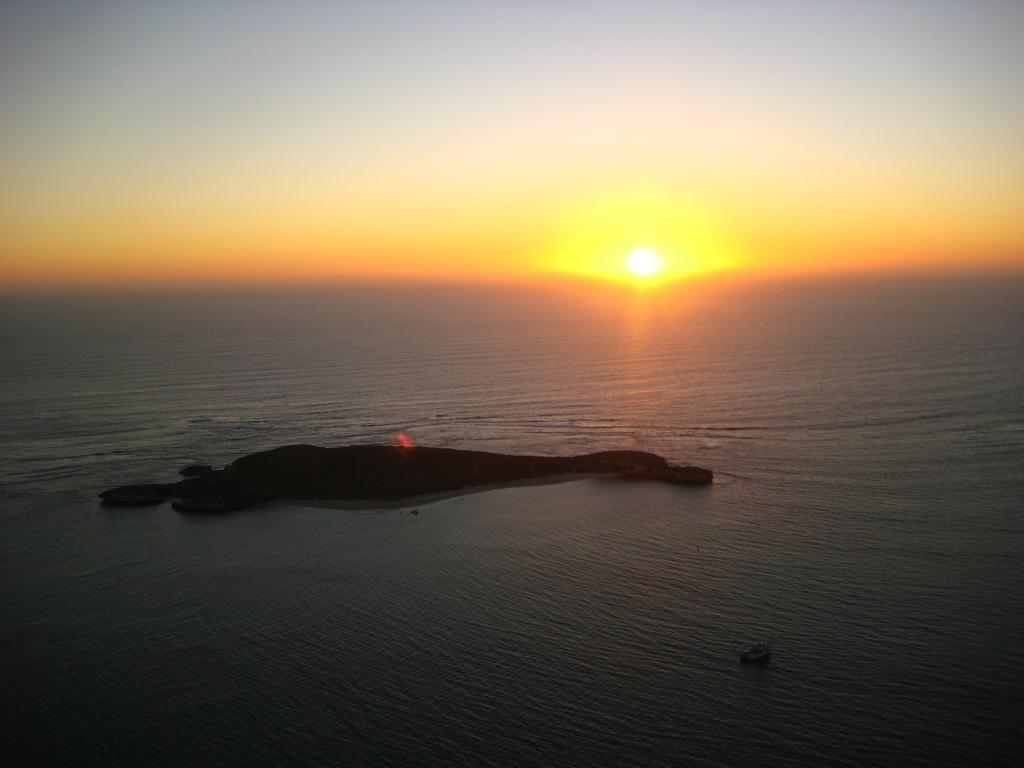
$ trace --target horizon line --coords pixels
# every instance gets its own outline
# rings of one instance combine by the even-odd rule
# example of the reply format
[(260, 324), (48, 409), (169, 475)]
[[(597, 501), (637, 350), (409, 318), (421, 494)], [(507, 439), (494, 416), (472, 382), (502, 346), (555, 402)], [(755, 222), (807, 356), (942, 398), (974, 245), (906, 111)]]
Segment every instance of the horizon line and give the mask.
[(517, 287), (527, 288), (591, 287), (628, 293), (673, 291), (681, 288), (714, 285), (862, 282), (897, 282), (909, 280), (994, 279), (1024, 280), (1024, 264), (1002, 263), (967, 267), (961, 264), (931, 265), (924, 267), (907, 267), (846, 269), (834, 268), (794, 271), (745, 269), (720, 271), (687, 276), (647, 285), (593, 275), (558, 272), (542, 272), (507, 274), (473, 274), (460, 276), (373, 274), (314, 276), (215, 278), (200, 279), (183, 277), (115, 280), (33, 280), (0, 282), (0, 296), (37, 295), (154, 293), (193, 291), (198, 292), (254, 292), (280, 290), (336, 289), (350, 287)]

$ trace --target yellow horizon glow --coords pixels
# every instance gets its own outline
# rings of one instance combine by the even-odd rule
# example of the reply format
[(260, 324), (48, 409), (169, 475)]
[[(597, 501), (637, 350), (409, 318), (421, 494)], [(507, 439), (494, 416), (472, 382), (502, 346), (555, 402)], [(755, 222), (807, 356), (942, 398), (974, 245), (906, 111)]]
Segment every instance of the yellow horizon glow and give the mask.
[[(81, 214), (61, 217), (59, 227), (1, 215), (0, 286), (156, 282), (229, 282), (331, 280), (382, 278), (494, 280), (563, 275), (598, 279), (646, 288), (712, 274), (789, 275), (964, 269), (1024, 269), (1023, 217), (974, 215), (908, 197), (901, 207), (873, 210), (805, 195), (795, 197), (802, 214), (738, 194), (685, 193), (666, 186), (640, 186), (622, 183), (588, 195), (582, 187), (527, 198), (517, 190), (494, 190), (473, 200), (442, 198), (421, 202), (389, 186), (377, 196), (347, 196), (336, 208), (326, 190), (311, 190), (296, 200), (275, 198), (265, 204), (226, 209), (214, 199), (195, 216), (185, 216), (160, 205), (148, 211), (143, 201), (128, 206), (121, 200), (107, 212), (83, 205)], [(624, 259), (640, 244), (658, 254), (663, 265), (656, 274), (641, 277), (627, 268)]]
[[(735, 269), (743, 262), (737, 246), (726, 238), (712, 216), (688, 198), (662, 189), (630, 189), (621, 193), (605, 195), (562, 215), (560, 228), (537, 263), (542, 271), (628, 283), (641, 287), (651, 287), (696, 276)], [(635, 268), (633, 261), (637, 256), (642, 263), (640, 269)]]

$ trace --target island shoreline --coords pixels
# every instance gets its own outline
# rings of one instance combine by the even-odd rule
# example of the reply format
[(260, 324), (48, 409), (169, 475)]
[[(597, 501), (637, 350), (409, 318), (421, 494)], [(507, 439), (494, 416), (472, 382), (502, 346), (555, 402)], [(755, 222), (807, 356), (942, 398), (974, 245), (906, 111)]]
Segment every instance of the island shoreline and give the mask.
[(350, 511), (389, 510), (398, 510), (410, 507), (426, 506), (443, 501), (488, 492), (529, 487), (559, 485), (596, 479), (629, 480), (614, 473), (561, 473), (539, 478), (527, 478), (483, 485), (472, 486), (401, 498), (386, 498), (363, 500), (325, 499), (276, 499), (269, 503), (273, 506), (303, 507), (314, 509), (332, 509)]
[(663, 457), (643, 451), (615, 450), (572, 456), (536, 456), (417, 446), (360, 445), (325, 448), (308, 445), (289, 445), (245, 456), (217, 471), (206, 465), (191, 465), (182, 471), (186, 478), (174, 483), (119, 486), (99, 494), (104, 504), (112, 506), (142, 506), (169, 502), (180, 512), (229, 512), (271, 502), (303, 503), (307, 506), (347, 509), (378, 509), (407, 507), (490, 490), (567, 482), (602, 477), (654, 481), (683, 486), (711, 485), (714, 473), (701, 467), (671, 464)]

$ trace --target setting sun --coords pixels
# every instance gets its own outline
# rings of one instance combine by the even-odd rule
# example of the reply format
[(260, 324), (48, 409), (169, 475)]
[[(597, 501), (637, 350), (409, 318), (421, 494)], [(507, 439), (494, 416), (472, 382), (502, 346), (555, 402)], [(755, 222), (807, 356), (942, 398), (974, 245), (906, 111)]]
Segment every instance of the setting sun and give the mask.
[(536, 267), (542, 271), (589, 277), (643, 287), (653, 287), (704, 274), (732, 270), (746, 263), (745, 251), (738, 238), (728, 237), (728, 223), (721, 220), (698, 199), (655, 185), (635, 185), (624, 189), (599, 191), (553, 213), (554, 223), (546, 240), (537, 250)]
[(630, 272), (638, 276), (645, 277), (653, 276), (662, 270), (662, 261), (658, 254), (648, 248), (637, 248), (630, 252), (627, 258), (626, 265)]

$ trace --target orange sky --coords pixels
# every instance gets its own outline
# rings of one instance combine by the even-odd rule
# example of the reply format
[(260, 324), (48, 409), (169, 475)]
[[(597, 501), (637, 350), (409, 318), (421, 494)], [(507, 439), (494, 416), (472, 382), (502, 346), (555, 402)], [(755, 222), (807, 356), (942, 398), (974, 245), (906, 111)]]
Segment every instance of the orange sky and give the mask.
[(309, 4), (256, 4), (241, 18), (237, 7), (184, 3), (171, 9), (111, 5), (89, 10), (6, 6), (0, 19), (0, 282), (7, 284), (341, 278), (376, 276), (467, 278), (518, 277), (558, 272), (621, 278), (630, 249), (651, 247), (666, 264), (661, 279), (721, 271), (779, 274), (914, 268), (1024, 268), (1024, 115), (1019, 98), (1024, 12), (1019, 4), (864, 4), (856, 15), (840, 7), (794, 2), (775, 5), (726, 2), (718, 9), (642, 3), (510, 10), (508, 5), (442, 6), (396, 3), (387, 12)]

